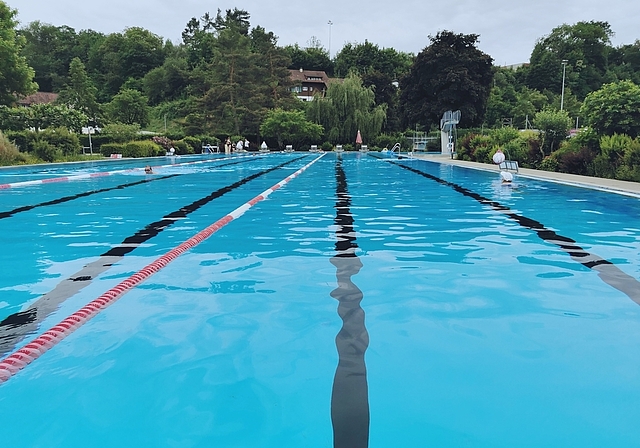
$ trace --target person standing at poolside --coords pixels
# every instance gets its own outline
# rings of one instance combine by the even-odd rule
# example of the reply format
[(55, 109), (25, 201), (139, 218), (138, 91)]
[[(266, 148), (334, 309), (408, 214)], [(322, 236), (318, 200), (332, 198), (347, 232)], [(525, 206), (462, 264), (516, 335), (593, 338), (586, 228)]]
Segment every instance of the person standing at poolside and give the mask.
[(230, 138), (231, 137), (227, 137), (227, 138), (224, 145), (225, 149), (225, 154), (229, 154), (231, 153), (232, 145)]
[(242, 152), (243, 148), (243, 140), (241, 139), (237, 141), (236, 148), (236, 152)]

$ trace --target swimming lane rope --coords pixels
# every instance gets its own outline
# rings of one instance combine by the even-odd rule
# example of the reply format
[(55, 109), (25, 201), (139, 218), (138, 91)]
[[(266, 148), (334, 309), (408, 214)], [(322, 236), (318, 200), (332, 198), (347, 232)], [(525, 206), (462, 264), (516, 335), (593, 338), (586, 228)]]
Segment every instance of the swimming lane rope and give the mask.
[[(116, 174), (127, 173), (139, 171), (144, 171), (143, 167), (123, 170), (119, 170), (81, 174), (79, 175), (65, 176), (45, 179), (17, 182), (12, 183), (0, 184), (0, 190), (35, 185), (44, 184), (65, 182), (93, 178), (104, 177)], [(216, 162), (231, 159), (228, 157), (220, 158), (194, 161), (175, 164), (168, 164), (151, 167), (156, 169), (161, 168), (168, 168), (173, 167)], [(259, 157), (263, 155), (250, 155), (246, 156), (233, 156), (234, 159), (249, 157)]]
[(136, 273), (129, 277), (33, 340), (15, 351), (0, 362), (0, 384), (7, 381), (21, 370), (60, 342), (104, 309), (118, 300), (128, 291), (168, 265), (172, 261), (208, 238), (230, 222), (240, 217), (254, 205), (266, 199), (270, 194), (279, 189), (301, 174), (326, 154), (322, 154), (292, 174), (218, 220), (206, 228), (155, 260)]

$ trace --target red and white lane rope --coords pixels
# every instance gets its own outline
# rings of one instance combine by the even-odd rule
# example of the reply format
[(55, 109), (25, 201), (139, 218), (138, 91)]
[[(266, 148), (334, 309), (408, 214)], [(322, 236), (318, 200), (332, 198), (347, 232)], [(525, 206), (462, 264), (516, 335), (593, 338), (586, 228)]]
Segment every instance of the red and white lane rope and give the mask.
[(254, 205), (266, 199), (270, 194), (279, 189), (298, 176), (326, 154), (322, 154), (292, 174), (226, 215), (206, 228), (155, 260), (136, 273), (126, 279), (33, 340), (15, 351), (0, 362), (0, 384), (7, 381), (25, 367), (64, 339), (104, 309), (118, 300), (127, 292), (151, 276), (165, 267), (172, 261), (187, 251), (201, 243), (229, 223), (241, 216)]
[[(141, 167), (139, 168), (135, 168), (123, 170), (118, 170), (102, 172), (88, 173), (77, 175), (27, 181), (18, 182), (12, 183), (0, 184), (0, 190), (35, 185), (44, 184), (65, 182), (86, 179), (109, 176), (116, 174), (127, 173), (145, 170)], [(215, 162), (232, 159), (236, 159), (250, 157), (258, 157), (263, 155), (248, 155), (211, 159), (172, 164), (153, 166), (154, 169), (165, 168)]]

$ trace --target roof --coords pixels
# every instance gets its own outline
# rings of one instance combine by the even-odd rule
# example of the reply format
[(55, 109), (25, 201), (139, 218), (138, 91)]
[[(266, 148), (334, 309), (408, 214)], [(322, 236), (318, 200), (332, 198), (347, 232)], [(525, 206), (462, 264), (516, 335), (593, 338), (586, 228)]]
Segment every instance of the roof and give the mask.
[(317, 83), (327, 84), (329, 80), (328, 75), (323, 71), (312, 70), (308, 70), (298, 69), (300, 70), (289, 69), (291, 78), (294, 82)]
[(38, 92), (19, 99), (18, 99), (17, 103), (22, 106), (31, 106), (37, 104), (46, 104), (54, 102), (59, 96), (57, 93), (45, 92)]

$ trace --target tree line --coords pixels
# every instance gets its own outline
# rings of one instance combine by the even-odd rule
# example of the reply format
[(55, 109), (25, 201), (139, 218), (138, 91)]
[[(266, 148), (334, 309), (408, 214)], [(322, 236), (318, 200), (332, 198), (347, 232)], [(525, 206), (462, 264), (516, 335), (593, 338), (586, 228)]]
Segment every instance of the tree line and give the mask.
[[(22, 119), (14, 106), (16, 99), (36, 90), (59, 93), (58, 104), (48, 112), (63, 115), (61, 106), (82, 114), (64, 126), (77, 133), (79, 122), (101, 127), (134, 126), (165, 134), (175, 141), (188, 137), (211, 141), (228, 137), (246, 137), (256, 144), (265, 138), (274, 144), (352, 143), (358, 128), (371, 147), (395, 140), (405, 143), (404, 136), (414, 130), (435, 131), (445, 110), (461, 110), (460, 128), (479, 129), (479, 135), (497, 127), (540, 128), (521, 161), (528, 166), (541, 167), (544, 160), (566, 146), (566, 131), (575, 125), (588, 125), (599, 137), (623, 134), (635, 139), (640, 128), (636, 96), (640, 75), (640, 42), (613, 48), (610, 40), (613, 33), (608, 23), (595, 21), (559, 26), (537, 41), (528, 64), (516, 69), (494, 66), (492, 57), (477, 49), (479, 35), (442, 31), (430, 37), (424, 49), (416, 55), (378, 46), (372, 42), (347, 43), (332, 59), (317, 38), (312, 37), (304, 48), (297, 45), (279, 46), (275, 34), (259, 26), (251, 26), (249, 12), (237, 8), (192, 18), (185, 26), (179, 45), (137, 26), (109, 34), (37, 22), (18, 28), (15, 19), (16, 12), (0, 1), (0, 39), (5, 47), (0, 84), (0, 130), (17, 131), (19, 126), (42, 129), (32, 123), (64, 123), (63, 119)], [(289, 69), (322, 70), (343, 81), (330, 83), (325, 95), (307, 104), (292, 96)], [(462, 138), (458, 145), (464, 158), (483, 160), (465, 142)], [(598, 145), (589, 146), (594, 158), (601, 153)], [(562, 167), (562, 162), (547, 162), (546, 167)]]

